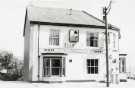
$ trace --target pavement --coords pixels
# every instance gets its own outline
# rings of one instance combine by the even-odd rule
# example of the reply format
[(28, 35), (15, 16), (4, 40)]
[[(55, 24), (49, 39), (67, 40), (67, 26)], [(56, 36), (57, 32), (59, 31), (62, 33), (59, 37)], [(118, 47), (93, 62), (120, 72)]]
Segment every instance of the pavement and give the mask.
[[(93, 82), (70, 82), (56, 83), (32, 83), (21, 81), (0, 81), (0, 88), (107, 88), (105, 83)], [(135, 80), (129, 80), (126, 82), (121, 82), (118, 84), (110, 84), (110, 87), (108, 88), (135, 88)]]

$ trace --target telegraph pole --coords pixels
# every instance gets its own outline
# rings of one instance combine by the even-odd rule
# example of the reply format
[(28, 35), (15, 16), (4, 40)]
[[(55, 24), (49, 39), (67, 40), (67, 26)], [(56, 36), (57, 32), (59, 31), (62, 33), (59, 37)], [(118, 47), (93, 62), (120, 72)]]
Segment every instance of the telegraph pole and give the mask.
[(111, 7), (111, 5), (112, 1), (111, 0), (108, 6), (109, 7), (104, 7), (103, 10), (103, 16), (105, 24), (105, 36), (106, 50), (106, 86), (109, 87), (109, 65), (108, 52), (108, 25), (107, 16), (110, 11)]
[(39, 42), (40, 30), (40, 22), (38, 25), (38, 76), (37, 74), (38, 78), (38, 81), (40, 81), (40, 57), (39, 50), (40, 52), (39, 47)]

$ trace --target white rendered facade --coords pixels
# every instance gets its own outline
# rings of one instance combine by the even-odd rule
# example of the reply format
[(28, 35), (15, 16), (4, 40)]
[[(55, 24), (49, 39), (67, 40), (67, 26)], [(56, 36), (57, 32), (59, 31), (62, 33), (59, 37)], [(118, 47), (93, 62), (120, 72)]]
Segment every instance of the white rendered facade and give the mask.
[[(74, 26), (66, 25), (47, 24), (45, 23), (34, 23), (30, 22), (26, 14), (26, 20), (24, 35), (25, 46), (24, 57), (24, 68), (25, 73), (24, 77), (26, 81), (45, 81), (49, 82), (66, 81), (89, 81), (93, 80), (98, 81), (105, 81), (106, 79), (106, 67), (105, 46), (105, 29), (103, 28), (97, 27), (99, 28), (91, 27)], [(109, 40), (108, 39), (109, 45), (109, 67), (110, 81), (113, 79), (111, 75), (118, 75), (119, 71), (119, 31), (114, 29), (109, 29), (109, 36), (108, 34)], [(90, 36), (95, 36), (93, 37)]]

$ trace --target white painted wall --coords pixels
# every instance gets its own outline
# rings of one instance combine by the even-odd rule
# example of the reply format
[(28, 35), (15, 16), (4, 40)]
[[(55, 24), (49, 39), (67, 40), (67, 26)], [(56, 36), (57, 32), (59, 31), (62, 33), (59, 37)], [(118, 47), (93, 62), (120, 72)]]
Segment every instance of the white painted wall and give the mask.
[(30, 44), (30, 24), (28, 18), (26, 21), (26, 27), (24, 33), (25, 34), (24, 37), (24, 80), (27, 81), (31, 80), (31, 77), (29, 69), (30, 69), (29, 66), (30, 68), (29, 64), (30, 66), (30, 60), (29, 62), (30, 58), (29, 60), (30, 56), (29, 58), (30, 48), (29, 50)]
[[(85, 75), (84, 73), (86, 68), (85, 60), (86, 56), (85, 54), (73, 53), (69, 53), (69, 54), (66, 60), (67, 61), (66, 64), (66, 79), (69, 80), (85, 80), (84, 74)], [(72, 62), (69, 62), (69, 60), (72, 60)]]
[[(66, 67), (67, 65), (66, 71), (67, 75), (66, 73), (66, 79), (69, 80), (95, 80), (99, 81), (100, 80), (104, 80), (105, 70), (105, 59), (103, 59), (103, 55), (102, 54), (100, 55), (95, 54), (91, 55), (84, 54), (74, 53), (69, 53), (69, 56), (68, 54), (66, 65), (67, 63)], [(99, 73), (97, 74), (87, 74), (87, 59), (98, 59), (99, 61)], [(69, 62), (70, 59), (72, 59), (72, 62)]]
[(32, 74), (32, 81), (38, 81), (38, 25), (31, 25), (31, 27), (30, 32), (31, 30), (30, 35), (30, 60), (31, 62), (30, 69), (32, 72), (31, 76)]
[[(104, 29), (88, 28), (81, 28), (73, 27), (57, 26), (45, 25), (41, 25), (40, 28), (40, 46), (41, 50), (43, 48), (66, 48), (65, 45), (65, 43), (69, 43), (69, 35), (68, 33), (70, 29), (78, 29), (79, 31), (79, 42), (76, 43), (74, 48), (77, 49), (83, 49), (90, 48), (86, 46), (86, 35), (87, 31), (92, 32), (98, 32), (99, 34), (99, 41), (100, 39), (99, 44), (100, 48), (103, 44), (103, 41), (101, 40), (105, 40), (104, 37), (105, 37), (103, 33), (104, 31)], [(49, 46), (49, 30), (52, 29), (60, 30), (60, 46)], [(113, 33), (117, 34), (116, 35), (116, 51), (118, 48), (118, 32), (113, 30), (109, 30), (110, 33), (111, 31), (110, 36), (110, 38), (111, 40), (109, 45), (112, 50), (113, 48)]]

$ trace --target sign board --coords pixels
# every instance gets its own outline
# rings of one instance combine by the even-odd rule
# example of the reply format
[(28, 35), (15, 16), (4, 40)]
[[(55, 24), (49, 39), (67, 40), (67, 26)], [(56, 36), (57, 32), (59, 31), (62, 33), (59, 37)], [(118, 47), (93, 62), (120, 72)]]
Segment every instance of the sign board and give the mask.
[(69, 32), (69, 42), (78, 42), (79, 40), (79, 30), (75, 29), (70, 29)]

